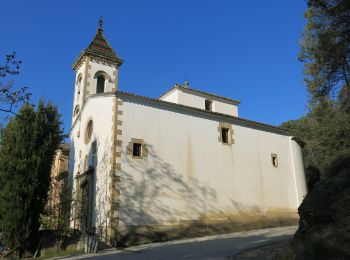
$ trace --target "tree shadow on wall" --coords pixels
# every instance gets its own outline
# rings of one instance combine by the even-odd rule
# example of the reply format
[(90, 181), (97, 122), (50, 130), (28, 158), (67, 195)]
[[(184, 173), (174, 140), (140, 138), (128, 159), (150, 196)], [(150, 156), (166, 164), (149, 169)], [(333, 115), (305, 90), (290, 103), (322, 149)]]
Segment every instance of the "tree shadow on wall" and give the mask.
[(69, 155), (68, 172), (69, 172), (68, 177), (68, 181), (67, 179), (68, 184), (66, 185), (68, 185), (67, 190), (68, 188), (68, 192), (72, 193), (73, 189), (72, 190), (73, 184), (73, 169), (76, 162), (75, 153), (75, 145), (74, 141), (71, 140), (70, 145)]
[(185, 179), (185, 176), (176, 173), (173, 166), (158, 156), (153, 146), (147, 144), (148, 156), (142, 159), (135, 159), (130, 155), (126, 155), (123, 150), (122, 157), (126, 159), (122, 162), (122, 166), (120, 188), (121, 198), (120, 213), (120, 224), (127, 226), (126, 234), (122, 236), (128, 243), (133, 244), (137, 243), (145, 239), (156, 240), (162, 240), (166, 234), (161, 234), (153, 229), (156, 225), (160, 229), (166, 229), (165, 224), (179, 226), (181, 220), (187, 220), (198, 219), (198, 217), (206, 206), (206, 200), (216, 200), (216, 195), (213, 189), (203, 186), (195, 179)]
[(97, 137), (95, 141), (95, 148), (94, 143), (90, 146), (89, 155), (88, 159), (90, 167), (94, 168), (93, 179), (93, 214), (92, 220), (93, 230), (103, 242), (108, 242), (109, 239), (107, 229), (108, 231), (109, 211), (110, 205), (108, 196), (109, 192), (110, 155), (109, 150), (103, 148), (103, 154), (99, 154), (99, 148), (107, 147), (111, 146), (108, 140), (103, 143), (101, 143)]
[[(119, 242), (129, 245), (143, 243), (153, 241), (161, 241), (179, 238), (199, 236), (208, 234), (225, 232), (220, 224), (211, 225), (204, 220), (206, 213), (213, 212), (224, 215), (225, 213), (217, 208), (218, 201), (216, 191), (208, 185), (201, 182), (195, 177), (186, 173), (182, 174), (177, 173), (172, 165), (161, 158), (156, 152), (152, 145), (147, 145), (148, 153), (148, 157), (141, 159), (136, 159), (122, 151), (122, 167), (120, 184), (120, 206), (119, 213), (121, 237)], [(228, 209), (232, 212), (237, 210), (241, 212), (256, 210), (256, 208), (251, 208), (232, 200), (232, 208)], [(227, 229), (227, 221), (225, 224)]]
[[(109, 192), (109, 177), (110, 153), (107, 149), (103, 149), (103, 154), (99, 153), (99, 148), (108, 147), (108, 141), (101, 143), (98, 137), (95, 137), (95, 140), (90, 143), (88, 153), (80, 158), (75, 158), (74, 143), (71, 143), (71, 159), (70, 161), (73, 165), (78, 164), (78, 173), (73, 178), (73, 174), (69, 175), (70, 190), (73, 199), (72, 202), (71, 221), (73, 221), (74, 229), (85, 230), (84, 232), (93, 233), (97, 234), (101, 240), (107, 242), (109, 238), (107, 233), (109, 217), (109, 200), (108, 196)], [(89, 182), (89, 198), (88, 205), (89, 209), (86, 217), (89, 224), (83, 227), (81, 222), (84, 218), (82, 210), (82, 203), (81, 184), (86, 181)], [(72, 168), (69, 172), (73, 172)]]

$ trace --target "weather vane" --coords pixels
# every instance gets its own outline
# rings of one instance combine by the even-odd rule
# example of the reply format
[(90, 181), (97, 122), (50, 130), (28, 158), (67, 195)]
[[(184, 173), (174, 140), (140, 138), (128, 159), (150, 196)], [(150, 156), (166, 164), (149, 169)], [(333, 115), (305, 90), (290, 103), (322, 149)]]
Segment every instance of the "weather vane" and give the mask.
[(99, 19), (98, 27), (98, 31), (101, 32), (103, 31), (103, 22), (102, 15)]

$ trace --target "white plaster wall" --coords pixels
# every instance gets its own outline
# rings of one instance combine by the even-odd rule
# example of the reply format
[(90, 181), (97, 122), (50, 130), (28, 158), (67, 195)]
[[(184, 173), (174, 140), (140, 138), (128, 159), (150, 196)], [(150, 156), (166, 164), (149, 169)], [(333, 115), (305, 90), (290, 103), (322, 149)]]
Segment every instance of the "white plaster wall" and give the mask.
[(198, 94), (188, 93), (183, 91), (179, 89), (174, 89), (173, 91), (164, 96), (159, 99), (161, 100), (193, 107), (201, 109), (205, 109), (205, 100), (207, 99), (212, 101), (212, 107), (213, 111), (234, 116), (238, 116), (238, 106), (211, 96), (207, 96), (207, 97), (203, 94)]
[(238, 106), (218, 101), (213, 100), (213, 111), (216, 112), (222, 113), (224, 114), (228, 114), (232, 116), (239, 116), (238, 113)]
[(178, 89), (174, 89), (171, 93), (169, 93), (166, 95), (160, 98), (160, 100), (161, 100), (174, 103), (178, 104), (179, 102), (179, 91)]
[(294, 164), (295, 178), (295, 184), (297, 191), (297, 206), (301, 203), (305, 196), (307, 192), (307, 187), (305, 177), (303, 160), (302, 155), (302, 151), (300, 145), (295, 141), (291, 139), (290, 142), (292, 156)]
[[(226, 215), (246, 213), (265, 215), (274, 212), (296, 212), (300, 201), (296, 198), (305, 195), (306, 190), (295, 186), (302, 186), (304, 178), (300, 168), (301, 150), (293, 147), (294, 161), (298, 166), (293, 164), (290, 141), (290, 137), (233, 124), (234, 136), (234, 145), (225, 145), (218, 141), (218, 128), (220, 120), (214, 119), (207, 116), (195, 116), (188, 113), (179, 113), (170, 108), (161, 109), (147, 105), (144, 101), (133, 102), (130, 97), (123, 96), (123, 104), (120, 108), (123, 112), (122, 136), (121, 175), (120, 225), (135, 225), (161, 223), (176, 223), (181, 220), (193, 220), (204, 216), (215, 217)], [(144, 139), (149, 150), (147, 158), (138, 159), (126, 154), (126, 147), (132, 138)], [(276, 169), (272, 166), (271, 153), (277, 154), (279, 165)], [(297, 184), (294, 180), (297, 175)]]
[[(111, 156), (110, 156), (112, 137), (112, 115), (113, 101), (115, 97), (111, 96), (95, 96), (88, 99), (83, 109), (81, 116), (73, 127), (70, 136), (71, 141), (70, 162), (69, 174), (72, 181), (78, 172), (82, 173), (83, 171), (85, 157), (86, 155), (90, 166), (92, 164), (91, 145), (93, 141), (97, 141), (97, 164), (95, 174), (95, 184), (93, 196), (95, 198), (94, 203), (93, 221), (96, 227), (108, 225), (109, 193), (109, 183), (110, 162)], [(90, 141), (86, 144), (84, 141), (86, 126), (91, 118), (93, 121), (93, 132)], [(72, 187), (75, 193), (75, 183)]]
[[(78, 172), (81, 172), (81, 165), (83, 161), (80, 151), (81, 151), (82, 144), (80, 144), (80, 142), (81, 138), (79, 137), (80, 133), (80, 120), (78, 119), (72, 127), (70, 134), (70, 148), (68, 176), (68, 185), (73, 196), (73, 198), (75, 198), (76, 190), (76, 182), (75, 178), (76, 178)], [(71, 219), (73, 219), (74, 220), (70, 222), (70, 227), (72, 228), (76, 228), (76, 222), (74, 218), (75, 215), (76, 217), (75, 206), (74, 208), (75, 203), (73, 200), (72, 204), (71, 213)]]

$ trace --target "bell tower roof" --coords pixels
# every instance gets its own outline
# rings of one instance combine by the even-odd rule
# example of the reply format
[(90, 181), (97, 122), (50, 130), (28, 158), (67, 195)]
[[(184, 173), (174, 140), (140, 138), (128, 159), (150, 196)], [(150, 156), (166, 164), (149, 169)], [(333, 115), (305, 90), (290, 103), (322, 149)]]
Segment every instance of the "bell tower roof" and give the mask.
[(78, 58), (73, 65), (73, 69), (75, 69), (85, 55), (90, 56), (104, 60), (113, 64), (119, 66), (123, 63), (123, 60), (120, 58), (118, 56), (111, 46), (105, 38), (103, 34), (103, 22), (102, 17), (100, 17), (98, 26), (96, 34), (92, 41), (87, 48), (82, 51)]

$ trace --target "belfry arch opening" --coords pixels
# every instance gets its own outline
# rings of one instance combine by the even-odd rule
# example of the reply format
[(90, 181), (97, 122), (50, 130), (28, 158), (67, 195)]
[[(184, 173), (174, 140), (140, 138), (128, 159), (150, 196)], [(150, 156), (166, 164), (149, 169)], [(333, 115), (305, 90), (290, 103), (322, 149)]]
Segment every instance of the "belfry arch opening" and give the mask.
[(111, 81), (111, 79), (107, 73), (103, 71), (99, 71), (95, 73), (96, 83), (96, 94), (103, 93), (105, 92), (106, 85), (106, 81)]
[(97, 77), (97, 83), (96, 94), (100, 93), (104, 93), (105, 84), (105, 80), (104, 76), (100, 75), (98, 76)]

